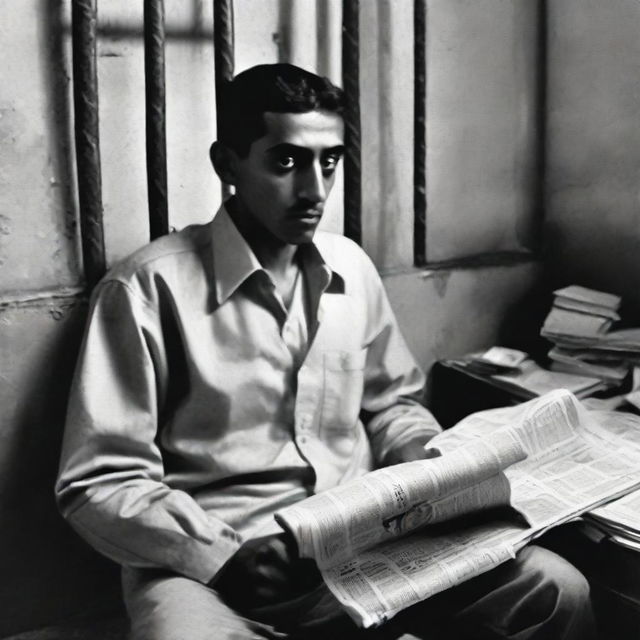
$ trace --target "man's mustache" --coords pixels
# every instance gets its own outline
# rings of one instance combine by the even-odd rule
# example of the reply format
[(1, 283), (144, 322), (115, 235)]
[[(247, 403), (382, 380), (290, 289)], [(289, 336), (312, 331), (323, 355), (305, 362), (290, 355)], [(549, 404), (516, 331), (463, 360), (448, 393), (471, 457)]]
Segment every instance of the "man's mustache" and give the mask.
[(313, 212), (318, 214), (318, 215), (322, 214), (324, 207), (324, 203), (320, 203), (307, 200), (301, 200), (296, 202), (293, 206), (289, 208), (290, 211), (296, 213), (306, 213)]

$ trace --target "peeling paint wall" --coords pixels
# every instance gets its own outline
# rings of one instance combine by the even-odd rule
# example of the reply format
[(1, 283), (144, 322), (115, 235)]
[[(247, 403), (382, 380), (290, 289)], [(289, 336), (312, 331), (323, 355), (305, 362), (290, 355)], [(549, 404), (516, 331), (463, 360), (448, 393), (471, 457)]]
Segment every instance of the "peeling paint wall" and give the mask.
[(75, 210), (72, 173), (69, 155), (70, 134), (67, 101), (69, 78), (63, 56), (62, 39), (58, 29), (56, 12), (40, 3), (28, 1), (9, 11), (0, 23), (0, 39), (3, 54), (2, 73), (2, 91), (0, 95), (0, 248), (0, 291), (43, 288), (75, 284), (78, 265)]

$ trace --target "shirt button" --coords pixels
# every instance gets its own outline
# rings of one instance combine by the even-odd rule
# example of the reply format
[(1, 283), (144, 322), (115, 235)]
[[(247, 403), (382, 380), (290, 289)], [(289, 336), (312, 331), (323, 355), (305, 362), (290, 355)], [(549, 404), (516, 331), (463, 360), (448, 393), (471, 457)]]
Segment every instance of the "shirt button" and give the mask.
[(305, 444), (307, 442), (308, 438), (306, 436), (303, 436), (299, 437), (299, 443), (301, 444)]

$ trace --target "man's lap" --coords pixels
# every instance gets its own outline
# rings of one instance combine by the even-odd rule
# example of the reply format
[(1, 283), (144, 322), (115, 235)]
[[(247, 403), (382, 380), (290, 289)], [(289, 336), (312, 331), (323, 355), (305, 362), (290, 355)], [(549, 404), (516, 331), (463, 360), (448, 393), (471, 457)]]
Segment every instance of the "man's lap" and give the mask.
[(216, 592), (195, 581), (159, 571), (124, 569), (123, 576), (125, 599), (132, 621), (132, 640), (195, 640), (255, 638), (360, 638), (374, 640), (395, 638), (406, 632), (436, 640), (439, 632), (448, 639), (468, 637), (479, 638), (564, 638), (566, 629), (582, 623), (568, 619), (573, 615), (583, 617), (582, 630), (566, 637), (588, 638), (594, 630), (589, 611), (576, 610), (586, 598), (586, 583), (572, 566), (550, 551), (530, 545), (518, 555), (517, 560), (506, 563), (494, 570), (427, 600), (398, 615), (379, 630), (359, 631), (325, 586), (294, 601), (241, 614), (227, 607)]

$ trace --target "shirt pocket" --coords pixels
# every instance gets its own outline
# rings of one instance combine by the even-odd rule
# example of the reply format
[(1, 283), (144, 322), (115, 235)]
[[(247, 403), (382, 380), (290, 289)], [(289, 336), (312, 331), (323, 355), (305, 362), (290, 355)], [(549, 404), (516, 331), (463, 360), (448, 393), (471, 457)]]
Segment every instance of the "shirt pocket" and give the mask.
[(364, 380), (364, 372), (366, 357), (366, 349), (354, 351), (328, 351), (323, 354), (323, 390), (320, 425), (322, 435), (327, 438), (355, 435), (355, 429), (361, 408)]

